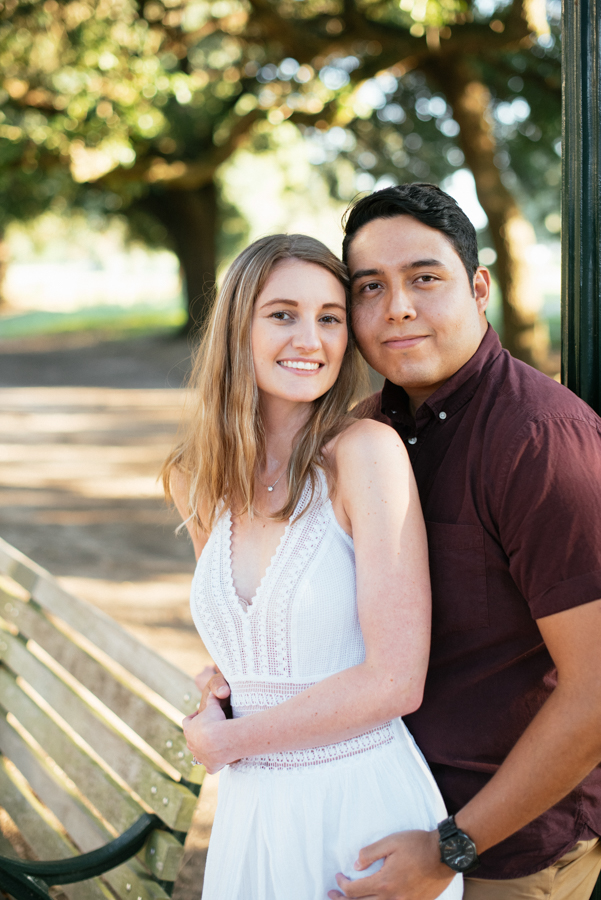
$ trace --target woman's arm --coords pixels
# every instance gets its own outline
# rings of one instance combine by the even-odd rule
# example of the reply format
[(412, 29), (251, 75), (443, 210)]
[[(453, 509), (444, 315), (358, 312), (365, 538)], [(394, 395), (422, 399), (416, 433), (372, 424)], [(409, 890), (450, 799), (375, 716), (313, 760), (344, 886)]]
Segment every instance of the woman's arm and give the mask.
[(188, 508), (188, 483), (184, 472), (174, 467), (171, 472), (170, 483), (171, 494), (176, 507), (181, 515), (182, 520), (186, 522), (186, 527), (191, 537), (196, 559), (197, 561), (210, 535), (200, 530), (194, 519), (189, 519), (190, 514)]
[(342, 519), (349, 523), (355, 544), (358, 612), (366, 650), (365, 662), (329, 677), (274, 708), (231, 721), (220, 718), (217, 701), (208, 703), (205, 711), (186, 720), (184, 729), (190, 750), (212, 771), (245, 756), (313, 747), (346, 740), (395, 717), (413, 712), (421, 703), (429, 652), (430, 622), (430, 591), (426, 538), (416, 485), (405, 449), (393, 430), (377, 422), (364, 421), (355, 423), (337, 439), (334, 449), (338, 485), (336, 503)]

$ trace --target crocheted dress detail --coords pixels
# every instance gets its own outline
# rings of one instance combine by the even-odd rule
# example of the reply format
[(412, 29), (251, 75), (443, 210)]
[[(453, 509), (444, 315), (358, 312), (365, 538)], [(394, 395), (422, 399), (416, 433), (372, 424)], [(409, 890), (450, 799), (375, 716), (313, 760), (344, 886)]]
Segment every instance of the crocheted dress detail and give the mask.
[[(325, 477), (321, 475), (313, 497), (309, 481), (251, 604), (244, 603), (236, 593), (232, 571), (232, 525), (229, 510), (222, 513), (198, 562), (191, 594), (192, 616), (204, 642), (229, 683), (234, 717), (244, 716), (278, 705), (324, 678), (364, 661), (365, 650), (357, 613), (355, 566), (353, 543), (337, 522), (327, 491)], [(326, 746), (247, 758), (234, 765), (240, 769), (251, 767), (288, 770), (322, 765), (383, 746), (394, 740), (391, 725), (386, 723), (349, 740)]]

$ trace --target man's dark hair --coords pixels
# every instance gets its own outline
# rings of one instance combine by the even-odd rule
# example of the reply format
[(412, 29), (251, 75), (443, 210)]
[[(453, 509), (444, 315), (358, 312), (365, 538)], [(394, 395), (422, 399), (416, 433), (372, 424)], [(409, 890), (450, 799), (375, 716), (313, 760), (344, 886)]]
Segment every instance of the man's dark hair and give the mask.
[(385, 188), (359, 200), (346, 214), (344, 225), (345, 235), (342, 248), (343, 260), (347, 263), (349, 249), (355, 235), (362, 227), (375, 219), (409, 215), (426, 225), (442, 232), (450, 241), (465, 267), (472, 292), (474, 277), (479, 264), (476, 233), (473, 225), (454, 199), (434, 184), (424, 183), (412, 183)]

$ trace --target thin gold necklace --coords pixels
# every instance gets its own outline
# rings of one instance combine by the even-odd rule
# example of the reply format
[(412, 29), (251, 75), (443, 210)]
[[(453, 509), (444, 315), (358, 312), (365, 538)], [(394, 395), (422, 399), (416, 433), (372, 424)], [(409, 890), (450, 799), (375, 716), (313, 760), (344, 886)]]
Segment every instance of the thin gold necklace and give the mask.
[(262, 481), (260, 482), (263, 486), (267, 488), (268, 492), (273, 492), (274, 489), (277, 484), (285, 472), (287, 468), (287, 466), (282, 472), (280, 475), (273, 484), (269, 485), (264, 484)]

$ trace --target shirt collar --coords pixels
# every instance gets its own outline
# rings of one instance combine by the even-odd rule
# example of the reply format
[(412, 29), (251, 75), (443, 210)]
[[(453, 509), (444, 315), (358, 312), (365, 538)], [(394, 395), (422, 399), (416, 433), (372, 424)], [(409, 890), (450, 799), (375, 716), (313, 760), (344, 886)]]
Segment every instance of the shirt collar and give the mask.
[(417, 430), (433, 417), (449, 418), (468, 402), (473, 396), (481, 380), (483, 373), (503, 350), (498, 336), (490, 324), (475, 354), (418, 408), (414, 419), (410, 411), (409, 397), (403, 388), (386, 379), (382, 392), (382, 412), (396, 423)]

